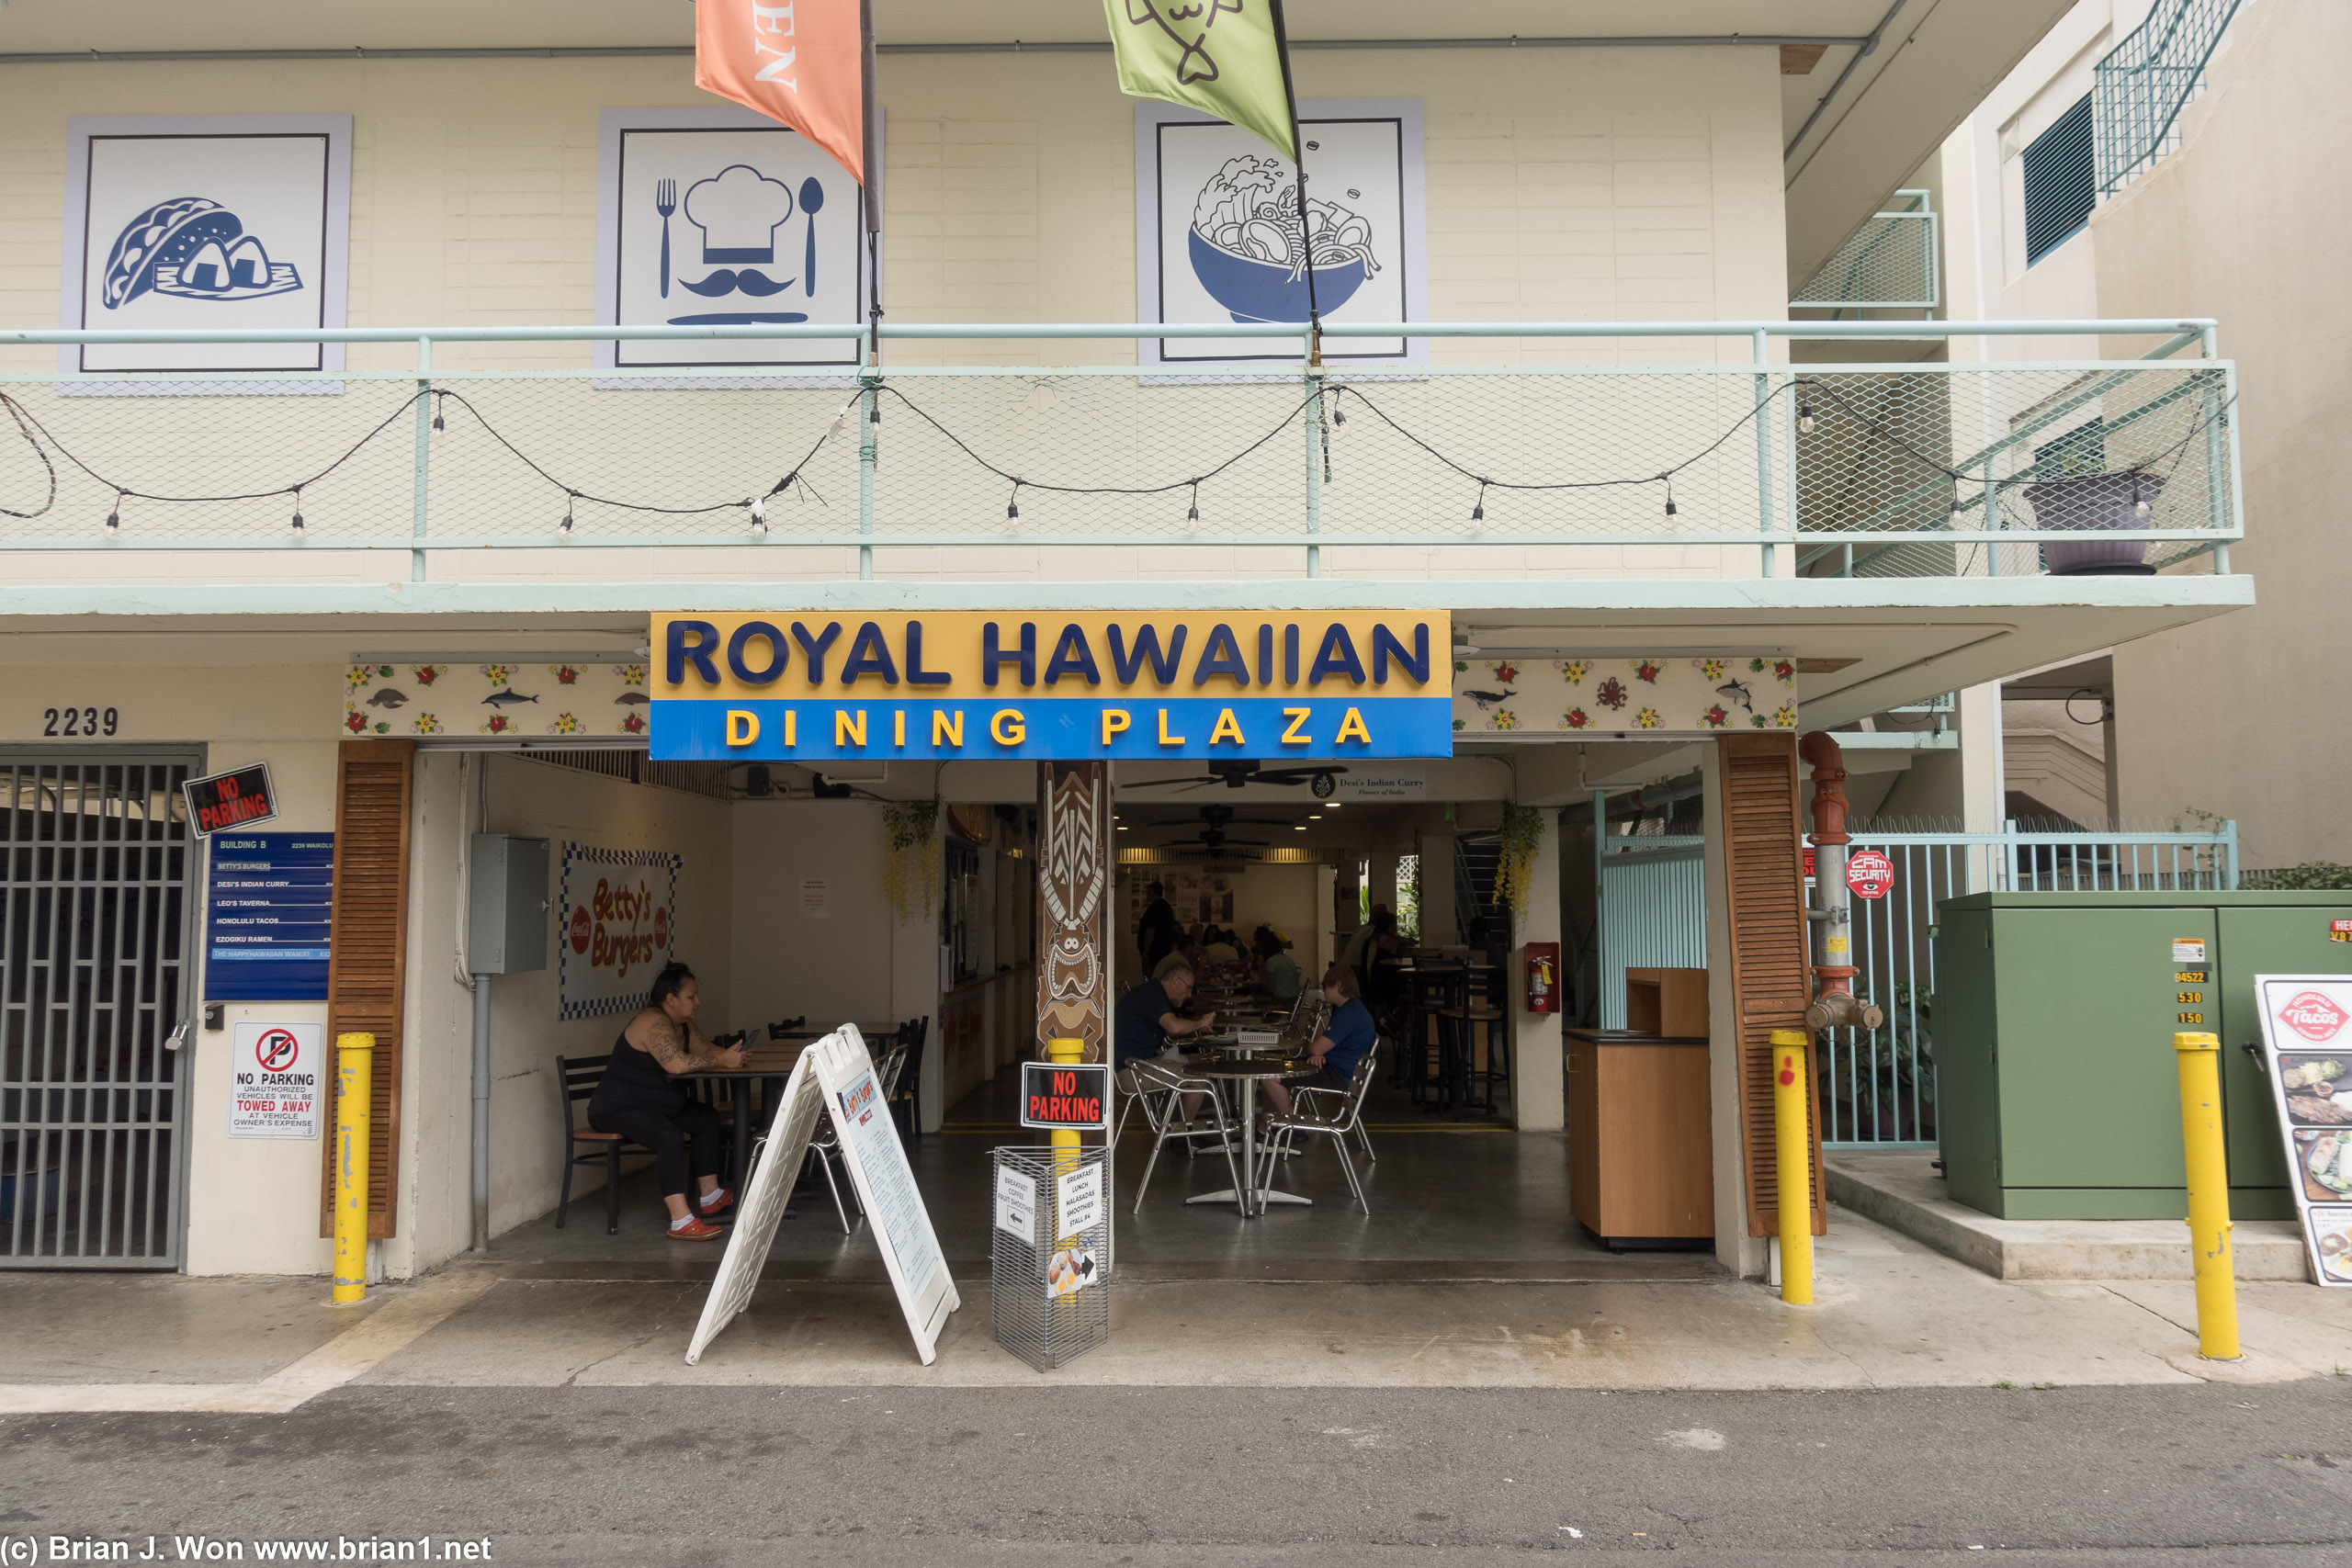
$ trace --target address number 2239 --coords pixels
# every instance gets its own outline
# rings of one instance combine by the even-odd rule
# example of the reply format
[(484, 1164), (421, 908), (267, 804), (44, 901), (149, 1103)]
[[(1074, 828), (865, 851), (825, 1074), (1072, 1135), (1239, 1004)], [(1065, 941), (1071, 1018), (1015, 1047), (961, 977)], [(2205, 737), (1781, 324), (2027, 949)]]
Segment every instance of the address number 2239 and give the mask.
[(43, 736), (49, 738), (90, 738), (117, 736), (119, 726), (119, 710), (115, 707), (51, 707), (44, 709)]

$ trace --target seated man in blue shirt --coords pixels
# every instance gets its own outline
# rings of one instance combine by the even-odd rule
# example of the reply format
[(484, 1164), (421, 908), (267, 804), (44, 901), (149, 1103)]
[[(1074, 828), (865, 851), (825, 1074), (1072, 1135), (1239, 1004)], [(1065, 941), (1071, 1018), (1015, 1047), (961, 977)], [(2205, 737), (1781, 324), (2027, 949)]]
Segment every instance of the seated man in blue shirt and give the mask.
[[(1125, 1071), (1133, 1063), (1159, 1057), (1170, 1037), (1181, 1037), (1213, 1028), (1216, 1017), (1214, 1010), (1196, 1019), (1184, 1017), (1176, 1010), (1193, 995), (1194, 974), (1188, 964), (1179, 959), (1166, 965), (1159, 976), (1141, 982), (1118, 1000), (1113, 1016), (1113, 1042), (1115, 1066), (1121, 1070), (1121, 1087), (1130, 1093), (1136, 1092), (1136, 1079)], [(1187, 1095), (1182, 1113), (1187, 1123), (1197, 1113), (1202, 1096)]]
[(1307, 1059), (1317, 1070), (1314, 1074), (1283, 1082), (1268, 1082), (1262, 1087), (1265, 1097), (1274, 1115), (1287, 1115), (1292, 1108), (1291, 1087), (1345, 1089), (1351, 1081), (1359, 1063), (1374, 1047), (1376, 1031), (1374, 1018), (1361, 998), (1358, 978), (1353, 969), (1344, 963), (1334, 963), (1323, 976), (1322, 994), (1333, 1010), (1322, 1033), (1308, 1049)]

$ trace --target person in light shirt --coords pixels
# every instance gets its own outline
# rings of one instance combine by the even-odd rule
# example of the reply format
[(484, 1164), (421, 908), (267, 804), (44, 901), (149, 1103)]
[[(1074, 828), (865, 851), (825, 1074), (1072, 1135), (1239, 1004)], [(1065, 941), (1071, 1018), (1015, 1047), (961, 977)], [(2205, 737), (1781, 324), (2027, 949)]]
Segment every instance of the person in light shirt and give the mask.
[(1286, 945), (1270, 927), (1261, 926), (1254, 934), (1253, 949), (1260, 961), (1260, 985), (1275, 1000), (1291, 1001), (1298, 996), (1303, 981), (1297, 964), (1286, 952)]

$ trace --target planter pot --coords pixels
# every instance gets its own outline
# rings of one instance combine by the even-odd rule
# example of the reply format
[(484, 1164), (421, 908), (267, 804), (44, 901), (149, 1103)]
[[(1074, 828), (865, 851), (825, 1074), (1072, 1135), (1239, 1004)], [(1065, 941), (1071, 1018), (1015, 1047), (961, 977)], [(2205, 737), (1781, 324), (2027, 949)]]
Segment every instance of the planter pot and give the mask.
[[(2147, 527), (2151, 520), (2139, 514), (2135, 503), (2143, 500), (2153, 507), (2165, 483), (2164, 477), (2147, 473), (2114, 472), (2067, 477), (2036, 482), (2026, 487), (2025, 495), (2041, 530), (2095, 532)], [(2041, 547), (2045, 568), (2051, 575), (2152, 575), (2155, 569), (2146, 564), (2147, 540), (2086, 541), (2081, 543), (2045, 541)]]

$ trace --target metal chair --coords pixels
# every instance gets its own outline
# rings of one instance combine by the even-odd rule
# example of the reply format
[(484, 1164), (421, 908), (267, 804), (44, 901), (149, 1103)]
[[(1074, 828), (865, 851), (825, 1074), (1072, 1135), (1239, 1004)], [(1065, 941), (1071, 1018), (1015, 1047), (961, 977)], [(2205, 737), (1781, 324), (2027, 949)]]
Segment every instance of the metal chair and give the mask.
[(1303, 1088), (1293, 1089), (1293, 1110), (1286, 1115), (1268, 1115), (1265, 1123), (1267, 1137), (1261, 1148), (1265, 1174), (1258, 1185), (1270, 1186), (1279, 1160), (1288, 1156), (1296, 1138), (1303, 1134), (1319, 1134), (1330, 1137), (1351, 1190), (1368, 1216), (1369, 1203), (1349, 1152), (1348, 1135), (1361, 1131), (1362, 1110), (1377, 1070), (1377, 1048), (1361, 1057), (1345, 1089)]
[[(1161, 1151), (1172, 1134), (1185, 1142), (1189, 1149), (1193, 1137), (1215, 1135), (1238, 1190), (1241, 1185), (1239, 1168), (1236, 1161), (1233, 1131), (1224, 1114), (1214, 1080), (1188, 1077), (1173, 1065), (1156, 1060), (1142, 1060), (1130, 1066), (1137, 1089), (1129, 1098), (1129, 1106), (1140, 1108), (1154, 1136), (1152, 1150), (1138, 1183), (1133, 1213), (1138, 1213)], [(1187, 1094), (1202, 1096), (1214, 1131), (1195, 1134), (1182, 1114), (1182, 1100)]]

